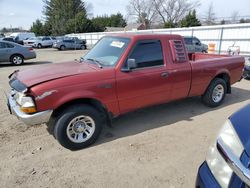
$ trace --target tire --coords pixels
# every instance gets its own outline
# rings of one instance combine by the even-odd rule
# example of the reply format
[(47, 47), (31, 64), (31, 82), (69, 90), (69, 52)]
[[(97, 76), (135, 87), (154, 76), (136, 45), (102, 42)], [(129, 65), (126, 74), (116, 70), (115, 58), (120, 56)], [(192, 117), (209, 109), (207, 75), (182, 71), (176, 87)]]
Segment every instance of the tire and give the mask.
[(80, 47), (80, 50), (84, 50), (85, 48), (84, 44), (83, 46), (82, 44)]
[(227, 86), (226, 81), (220, 78), (215, 78), (210, 84), (205, 93), (202, 97), (202, 100), (204, 104), (210, 107), (216, 107), (220, 105), (223, 101), (225, 97), (227, 90)]
[(65, 50), (65, 46), (63, 45), (61, 45), (60, 47), (60, 51), (61, 49), (62, 51)]
[(42, 45), (39, 43), (37, 46), (39, 49), (42, 48)]
[(101, 117), (101, 113), (97, 111), (94, 107), (87, 105), (73, 105), (66, 109), (61, 112), (55, 122), (54, 133), (55, 137), (62, 146), (68, 149), (72, 150), (76, 150), (85, 148), (89, 146), (95, 142), (98, 138), (101, 132), (103, 126), (103, 122)]
[(18, 54), (15, 54), (11, 56), (10, 60), (12, 64), (18, 66), (23, 64), (24, 60), (23, 56)]

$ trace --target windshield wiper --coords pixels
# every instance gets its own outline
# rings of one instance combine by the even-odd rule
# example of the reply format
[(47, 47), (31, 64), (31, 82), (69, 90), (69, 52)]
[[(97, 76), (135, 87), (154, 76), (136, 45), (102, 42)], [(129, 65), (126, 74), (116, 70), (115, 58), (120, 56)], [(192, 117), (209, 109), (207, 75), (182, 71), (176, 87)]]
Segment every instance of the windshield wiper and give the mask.
[(102, 63), (101, 65), (100, 61), (97, 60), (92, 58), (87, 58), (86, 60), (92, 61), (93, 62), (97, 65), (98, 65), (99, 68), (103, 68)]

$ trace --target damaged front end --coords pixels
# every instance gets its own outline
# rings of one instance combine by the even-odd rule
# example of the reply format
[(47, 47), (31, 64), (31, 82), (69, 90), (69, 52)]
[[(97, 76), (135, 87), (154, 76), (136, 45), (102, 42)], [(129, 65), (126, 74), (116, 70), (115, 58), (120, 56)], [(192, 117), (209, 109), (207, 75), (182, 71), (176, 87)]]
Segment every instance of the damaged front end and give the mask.
[(51, 115), (53, 111), (51, 110), (44, 111), (40, 112), (38, 112), (36, 106), (35, 99), (29, 92), (29, 88), (16, 77), (16, 71), (9, 76), (10, 79), (9, 84), (11, 88), (10, 94), (9, 95), (7, 104), (11, 114), (14, 114), (19, 119), (28, 125), (33, 125), (40, 124), (48, 122)]

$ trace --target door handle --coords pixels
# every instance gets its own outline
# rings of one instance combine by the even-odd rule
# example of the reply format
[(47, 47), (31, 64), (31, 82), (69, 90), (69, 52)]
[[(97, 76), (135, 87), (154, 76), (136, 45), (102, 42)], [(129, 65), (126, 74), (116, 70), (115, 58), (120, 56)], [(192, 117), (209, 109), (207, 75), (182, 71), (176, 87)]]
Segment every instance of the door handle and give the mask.
[(162, 74), (161, 72), (161, 77), (165, 78), (169, 76), (168, 72), (163, 72)]

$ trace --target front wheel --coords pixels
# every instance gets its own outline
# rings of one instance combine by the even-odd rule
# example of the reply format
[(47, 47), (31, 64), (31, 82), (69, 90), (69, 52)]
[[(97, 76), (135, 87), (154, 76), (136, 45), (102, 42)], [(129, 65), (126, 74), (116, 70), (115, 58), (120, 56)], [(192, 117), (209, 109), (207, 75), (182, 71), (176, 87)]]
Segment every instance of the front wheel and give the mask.
[(94, 107), (87, 105), (75, 105), (66, 109), (59, 114), (59, 118), (56, 120), (54, 130), (54, 136), (62, 146), (71, 150), (76, 150), (85, 148), (94, 143), (100, 135), (103, 123), (100, 112), (97, 111)]
[(63, 45), (61, 45), (60, 47), (60, 51), (61, 49), (62, 51), (65, 50), (65, 46)]
[(42, 48), (42, 45), (40, 43), (36, 46), (40, 49)]
[(215, 78), (210, 84), (204, 95), (202, 96), (202, 100), (204, 104), (210, 107), (216, 107), (220, 105), (223, 101), (224, 100), (227, 89), (227, 85), (225, 81), (226, 80), (224, 80), (220, 78)]

